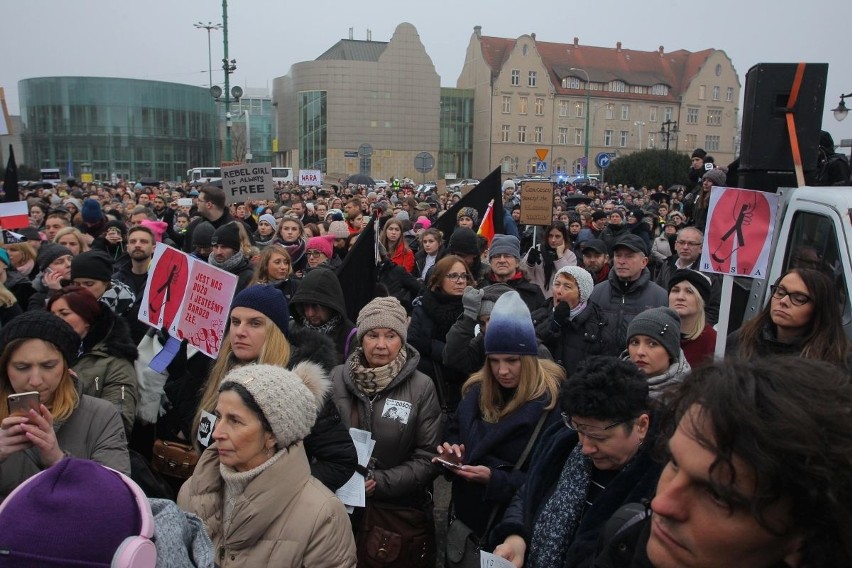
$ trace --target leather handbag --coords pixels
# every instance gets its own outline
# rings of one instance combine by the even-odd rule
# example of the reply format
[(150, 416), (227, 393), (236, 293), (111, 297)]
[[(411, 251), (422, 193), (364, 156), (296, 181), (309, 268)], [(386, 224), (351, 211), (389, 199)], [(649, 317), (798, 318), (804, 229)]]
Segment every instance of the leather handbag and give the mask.
[(432, 568), (436, 562), (434, 524), (431, 503), (425, 510), (421, 509), (368, 500), (356, 541), (358, 568)]
[[(446, 537), (445, 564), (448, 568), (480, 568), (480, 561), (481, 539), (460, 519), (454, 516), (450, 523)], [(550, 411), (542, 413), (528, 442), (518, 460), (513, 467), (512, 472), (518, 471), (523, 465), (530, 453), (548, 416)], [(492, 509), (490, 516), (483, 534), (483, 540), (490, 530), (495, 520), (500, 506), (496, 504)]]
[(199, 459), (199, 453), (194, 449), (192, 445), (179, 442), (169, 441), (157, 439), (154, 444), (151, 465), (152, 469), (161, 474), (183, 479), (190, 478)]

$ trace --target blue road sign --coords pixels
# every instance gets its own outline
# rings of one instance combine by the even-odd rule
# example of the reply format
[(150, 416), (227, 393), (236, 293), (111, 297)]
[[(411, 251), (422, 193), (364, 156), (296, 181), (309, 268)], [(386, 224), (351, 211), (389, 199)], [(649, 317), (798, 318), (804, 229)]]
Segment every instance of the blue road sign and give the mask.
[(538, 161), (536, 164), (536, 172), (539, 173), (545, 173), (548, 171), (547, 166), (547, 162), (545, 161)]
[(610, 165), (611, 161), (609, 154), (605, 152), (601, 152), (596, 156), (595, 161), (596, 164), (599, 168), (604, 169)]

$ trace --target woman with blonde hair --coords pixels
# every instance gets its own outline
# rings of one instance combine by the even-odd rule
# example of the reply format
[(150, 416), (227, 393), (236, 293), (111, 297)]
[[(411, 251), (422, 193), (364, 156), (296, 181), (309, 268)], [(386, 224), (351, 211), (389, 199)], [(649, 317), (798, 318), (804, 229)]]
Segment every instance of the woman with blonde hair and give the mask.
[[(252, 285), (236, 295), (231, 307), (228, 331), (222, 342), (218, 358), (209, 373), (194, 420), (193, 436), (200, 447), (205, 448), (211, 444), (210, 436), (217, 419), (213, 414), (221, 384), (228, 372), (237, 367), (258, 364), (272, 365), (287, 369), (306, 360), (329, 372), (338, 362), (335, 346), (330, 338), (317, 332), (300, 328), (289, 329), (290, 316), (288, 303), (279, 290), (270, 285)], [(332, 400), (328, 398), (322, 408), (310, 435), (305, 438), (305, 447), (311, 462), (311, 473), (333, 491), (340, 487), (351, 477), (357, 462), (357, 457), (348, 431), (343, 426)], [(206, 427), (199, 435), (199, 426), (203, 421)]]
[(290, 255), (285, 247), (278, 243), (271, 243), (263, 249), (258, 259), (253, 278), (250, 284), (267, 284), (280, 289), (289, 303), (298, 288), (300, 280), (294, 276)]
[(65, 227), (57, 232), (53, 240), (53, 242), (64, 246), (70, 250), (73, 256), (76, 256), (82, 252), (87, 252), (90, 248), (88, 244), (79, 230), (73, 227)]
[[(71, 362), (76, 356), (80, 341), (74, 329), (62, 319), (44, 310), (36, 310), (20, 315), (0, 330), (0, 397), (4, 402), (0, 407), (0, 502), (23, 481), (58, 462), (66, 455), (91, 460), (129, 475), (130, 463), (122, 421), (116, 409), (111, 403), (82, 394), (81, 386), (71, 371)], [(37, 392), (38, 398), (33, 405), (11, 414), (5, 402), (10, 395)]]
[(669, 307), (679, 314), (681, 321), (681, 348), (686, 359), (692, 368), (696, 368), (704, 363), (711, 362), (715, 347), (717, 335), (715, 330), (707, 323), (705, 312), (705, 306), (711, 296), (711, 283), (708, 277), (697, 271), (689, 269), (681, 269), (674, 272), (668, 282), (669, 302)]
[(21, 242), (17, 243), (12, 243), (5, 245), (5, 249), (8, 253), (13, 267), (24, 277), (30, 279), (38, 274), (39, 270), (36, 260), (37, 254), (34, 248), (27, 242)]
[(480, 539), (485, 538), (489, 522), (498, 519), (526, 478), (526, 463), (515, 466), (533, 436), (559, 421), (558, 413), (550, 411), (556, 407), (560, 385), (565, 377), (565, 371), (553, 361), (538, 358), (537, 342), (531, 314), (517, 292), (509, 291), (500, 296), (495, 303), (485, 333), (486, 364), (465, 382), (462, 388), (463, 397), (447, 433), (447, 441), (437, 447), (438, 457), (432, 461), (441, 465), (453, 478), (451, 519), (461, 520)]

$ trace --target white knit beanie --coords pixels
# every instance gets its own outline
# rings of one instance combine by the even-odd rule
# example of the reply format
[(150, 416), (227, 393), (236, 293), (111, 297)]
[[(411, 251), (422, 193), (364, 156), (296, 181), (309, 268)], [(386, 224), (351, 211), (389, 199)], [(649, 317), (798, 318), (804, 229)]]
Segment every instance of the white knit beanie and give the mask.
[(274, 435), (279, 451), (305, 438), (310, 432), (316, 420), (317, 414), (324, 403), (325, 396), (330, 387), (326, 372), (319, 365), (308, 362), (302, 362), (291, 371), (278, 366), (264, 364), (243, 366), (230, 371), (224, 379), (220, 392), (231, 383), (239, 384), (246, 389), (260, 408)]
[(579, 301), (582, 302), (588, 301), (594, 287), (594, 282), (589, 272), (583, 268), (575, 266), (566, 266), (559, 269), (553, 277), (553, 282), (561, 274), (569, 275), (576, 281), (579, 291)]

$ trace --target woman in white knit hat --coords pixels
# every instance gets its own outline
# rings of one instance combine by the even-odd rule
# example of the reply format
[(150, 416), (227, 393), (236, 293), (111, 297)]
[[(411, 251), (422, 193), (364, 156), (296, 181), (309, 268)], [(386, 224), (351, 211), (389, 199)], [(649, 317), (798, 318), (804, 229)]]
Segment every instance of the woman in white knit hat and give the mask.
[[(353, 522), (357, 536), (359, 560), (365, 565), (410, 567), (435, 566), (434, 526), (431, 497), (432, 482), (438, 474), (438, 468), (430, 462), (442, 434), (441, 410), (432, 380), (416, 369), (421, 355), (407, 342), (407, 316), (405, 310), (395, 297), (379, 297), (368, 303), (360, 312), (357, 319), (357, 347), (343, 364), (333, 369), (334, 399), (342, 419), (351, 427), (369, 431), (376, 442), (369, 471), (365, 471), (366, 511), (357, 510)], [(382, 544), (382, 535), (387, 536), (387, 531), (398, 533), (400, 523), (408, 528), (399, 548), (390, 559)], [(382, 523), (381, 518), (393, 517), (397, 524)]]
[(553, 296), (542, 309), (536, 311), (533, 315), (536, 322), (536, 333), (553, 355), (555, 361), (564, 367), (570, 377), (583, 361), (591, 356), (602, 355), (618, 355), (622, 347), (607, 329), (606, 320), (597, 305), (588, 301), (595, 283), (587, 269), (574, 266), (566, 266), (559, 269), (554, 276), (551, 286)]
[(355, 548), (349, 521), (343, 504), (320, 482), (311, 476), (309, 463), (302, 441), (310, 432), (330, 384), (322, 368), (312, 363), (301, 363), (291, 371), (274, 365), (246, 365), (230, 371), (219, 389), (215, 412), (217, 419), (212, 435), (214, 443), (201, 457), (192, 476), (183, 486), (178, 498), (178, 506), (202, 518), (217, 552), (217, 564), (220, 568), (239, 566), (304, 566), (308, 567), (355, 566)]

